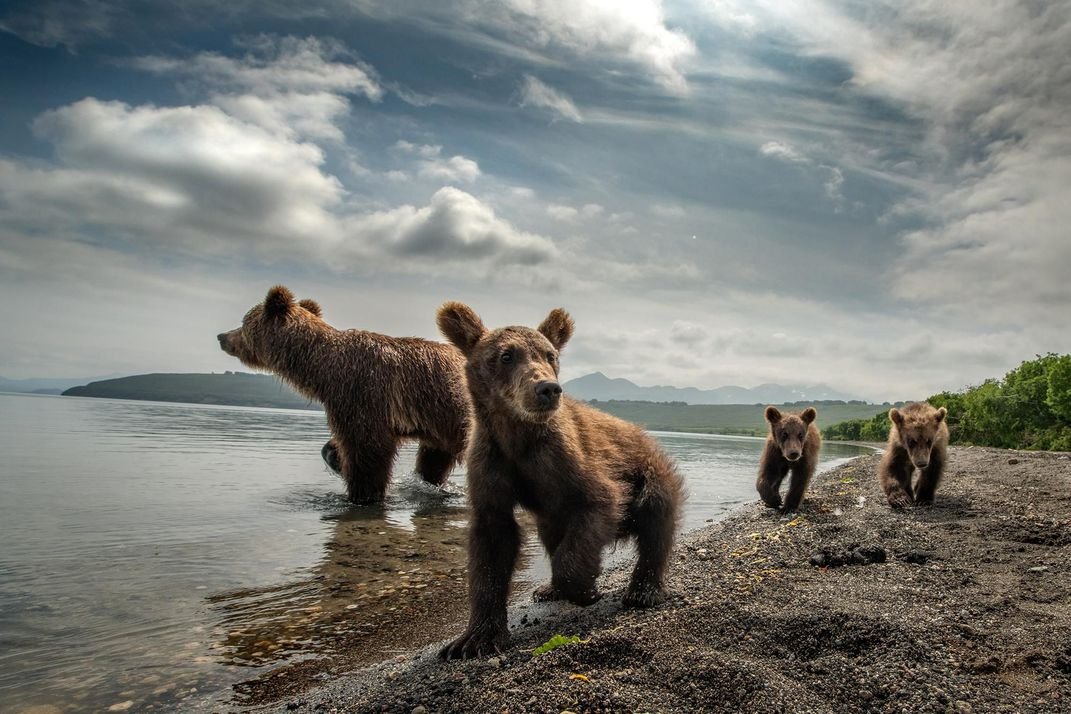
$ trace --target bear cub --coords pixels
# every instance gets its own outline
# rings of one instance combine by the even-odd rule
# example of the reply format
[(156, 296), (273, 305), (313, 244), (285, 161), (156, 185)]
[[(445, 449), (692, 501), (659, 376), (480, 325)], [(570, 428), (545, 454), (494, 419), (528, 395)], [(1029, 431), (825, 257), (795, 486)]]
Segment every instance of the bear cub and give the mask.
[[(800, 414), (784, 413), (771, 405), (765, 409), (765, 418), (769, 425), (769, 431), (760, 463), (756, 487), (763, 502), (770, 508), (779, 508), (786, 513), (797, 510), (802, 501), (807, 487), (816, 469), (822, 442), (820, 433), (815, 422), (817, 413), (813, 406), (803, 410)], [(783, 503), (780, 491), (781, 483), (791, 470), (792, 475), (788, 492)]]
[(551, 580), (533, 593), (536, 600), (566, 600), (584, 607), (602, 597), (596, 586), (603, 549), (619, 540), (635, 538), (638, 558), (622, 602), (629, 607), (649, 607), (663, 600), (666, 570), (683, 499), (683, 484), (673, 462), (644, 430), (565, 396), (558, 381), (560, 352), (573, 334), (574, 324), (566, 311), (554, 309), (537, 329), (513, 326), (489, 331), (474, 310), (452, 301), (439, 308), (439, 329), (467, 357), (466, 374), (474, 412), (473, 432), (466, 457), (470, 514), (468, 534), (469, 625), (463, 634), (440, 650), (444, 659), (475, 657), (501, 651), (508, 641), (507, 596), (522, 537), (513, 511), (518, 504), (534, 516), (539, 537), (551, 560)]
[[(936, 491), (946, 463), (949, 433), (946, 421), (947, 410), (943, 407), (936, 409), (926, 402), (909, 404), (900, 409), (894, 408), (889, 411), (891, 426), (887, 447), (879, 467), (880, 484), (891, 506), (897, 508), (913, 505), (928, 505), (933, 503)], [(912, 478), (917, 468), (920, 477), (912, 488)]]
[(416, 470), (425, 482), (441, 486), (464, 453), (469, 427), (469, 408), (464, 386), (464, 358), (453, 346), (417, 338), (397, 338), (360, 330), (338, 330), (323, 320), (320, 305), (310, 299), (297, 302), (289, 289), (279, 285), (270, 289), (264, 301), (249, 310), (239, 328), (217, 335), (221, 349), (251, 368), (272, 372), (324, 407), (333, 438), (322, 448), (322, 456), (343, 476), (349, 500), (356, 503), (380, 502), (384, 499), (398, 445), (403, 438), (419, 440)]

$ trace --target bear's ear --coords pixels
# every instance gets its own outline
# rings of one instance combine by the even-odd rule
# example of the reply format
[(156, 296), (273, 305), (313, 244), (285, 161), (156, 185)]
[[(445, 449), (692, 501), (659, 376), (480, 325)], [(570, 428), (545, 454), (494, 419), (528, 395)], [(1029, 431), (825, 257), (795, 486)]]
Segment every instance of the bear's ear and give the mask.
[(285, 315), (294, 304), (294, 297), (291, 291), (284, 286), (278, 285), (273, 287), (268, 292), (264, 304), (264, 312), (267, 317), (273, 318)]
[(817, 414), (816, 409), (812, 407), (808, 407), (800, 415), (805, 424), (810, 424), (815, 421)]
[(941, 407), (937, 410), (936, 417), (936, 422), (939, 424), (944, 420), (947, 414), (947, 410), (945, 407)]
[(888, 413), (891, 422), (895, 424), (898, 428), (903, 426), (904, 419), (900, 411), (896, 408), (892, 408)]
[(463, 354), (468, 355), (486, 332), (483, 322), (473, 310), (463, 303), (451, 301), (443, 304), (439, 309), (437, 315), (437, 324), (441, 333), (453, 344), (461, 350)]
[(782, 416), (781, 412), (773, 406), (767, 406), (765, 410), (765, 420), (771, 424), (775, 424), (781, 420)]
[(574, 329), (573, 320), (565, 310), (560, 308), (554, 308), (536, 330), (543, 334), (557, 350), (561, 350), (572, 336)]
[(297, 304), (317, 317), (322, 317), (322, 311), (320, 305), (315, 300), (309, 299), (303, 299)]

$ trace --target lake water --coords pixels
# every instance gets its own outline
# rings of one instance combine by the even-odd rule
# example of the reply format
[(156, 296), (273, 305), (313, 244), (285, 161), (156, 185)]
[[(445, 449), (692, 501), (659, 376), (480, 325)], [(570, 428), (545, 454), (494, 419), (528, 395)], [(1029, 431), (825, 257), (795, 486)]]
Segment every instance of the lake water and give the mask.
[[(441, 553), (446, 560), (461, 558), (465, 517), (463, 472), (455, 473), (445, 491), (427, 487), (411, 475), (416, 450), (406, 446), (399, 455), (389, 502), (382, 508), (353, 508), (343, 499), (341, 482), (323, 466), (318, 452), (329, 434), (321, 412), (0, 394), (0, 712), (17, 712), (35, 705), (55, 706), (62, 711), (100, 711), (116, 705), (133, 711), (170, 710), (247, 678), (289, 653), (315, 650), (317, 631), (293, 624), (293, 612), (321, 610), (323, 582), (339, 564), (339, 534), (359, 543), (354, 559), (366, 570), (384, 570), (404, 588), (420, 588), (418, 568), (405, 575), (387, 554), (400, 547), (402, 557)], [(756, 497), (753, 481), (762, 439), (661, 433), (656, 436), (677, 461), (690, 491), (683, 527), (693, 529)], [(868, 450), (851, 445), (825, 444), (823, 469)], [(334, 595), (339, 607), (360, 612), (359, 588), (379, 580), (362, 576), (366, 581)], [(537, 547), (528, 543), (528, 579), (537, 579), (547, 567)]]

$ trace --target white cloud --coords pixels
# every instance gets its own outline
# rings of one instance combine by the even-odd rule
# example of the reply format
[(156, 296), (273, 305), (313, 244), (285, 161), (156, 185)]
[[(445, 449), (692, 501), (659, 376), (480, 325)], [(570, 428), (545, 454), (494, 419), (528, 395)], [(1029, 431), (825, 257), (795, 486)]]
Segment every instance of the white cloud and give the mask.
[(644, 76), (670, 93), (685, 94), (688, 90), (685, 65), (698, 53), (694, 44), (684, 31), (667, 27), (661, 0), (487, 0), (463, 0), (446, 4), (417, 2), (413, 0), (358, 0), (355, 5), (364, 12), (380, 17), (418, 23), (431, 30), (457, 36), (499, 52), (520, 56), (532, 63), (562, 64), (561, 54), (592, 61), (639, 68)]
[(423, 178), (448, 182), (462, 182), (471, 183), (481, 176), (481, 172), (476, 161), (460, 155), (456, 155), (445, 159), (422, 160), (419, 164), (418, 174)]
[(36, 135), (53, 143), (60, 167), (31, 167), (5, 160), (0, 166), (0, 178), (10, 199), (8, 218), (27, 225), (51, 220), (56, 227), (107, 226), (133, 241), (165, 243), (174, 247), (222, 250), (228, 241), (236, 240), (273, 249), (302, 241), (315, 241), (333, 225), (332, 211), (344, 197), (339, 180), (322, 172), (323, 153), (317, 146), (281, 136), (235, 118), (212, 106), (161, 107), (128, 105), (89, 98), (44, 114), (32, 124)]
[(764, 144), (760, 147), (760, 153), (765, 156), (781, 160), (792, 163), (809, 163), (810, 160), (788, 144), (776, 141), (771, 141)]
[[(1043, 320), (1070, 328), (1071, 281), (1066, 278), (1066, 266), (1071, 264), (1071, 242), (1066, 239), (1069, 211), (1065, 187), (1071, 183), (1071, 66), (1066, 59), (1071, 44), (1071, 7), (1064, 3), (1035, 4), (1024, 0), (997, 0), (980, 13), (976, 6), (920, 0), (872, 5), (862, 14), (839, 3), (823, 1), (738, 3), (719, 0), (715, 9), (729, 28), (733, 16), (747, 11), (766, 32), (792, 35), (806, 54), (841, 59), (852, 73), (849, 89), (891, 102), (921, 126), (925, 144), (903, 148), (915, 152), (915, 160), (898, 163), (894, 170), (913, 172), (909, 179), (925, 188), (888, 212), (890, 216), (916, 216), (927, 224), (903, 236), (903, 252), (890, 274), (897, 296), (914, 303), (967, 316), (988, 325)], [(833, 171), (825, 185), (830, 196), (838, 196), (843, 176)]]
[(186, 77), (209, 86), (232, 92), (251, 92), (260, 96), (292, 92), (323, 92), (347, 94), (363, 94), (372, 101), (379, 101), (384, 93), (374, 68), (350, 57), (344, 62), (335, 60), (348, 54), (344, 47), (338, 43), (313, 37), (303, 38), (261, 35), (240, 43), (249, 52), (239, 59), (212, 52), (204, 52), (185, 58), (153, 56), (140, 58), (133, 62), (134, 66), (147, 71)]
[(548, 204), (545, 211), (554, 219), (567, 222), (575, 220), (579, 214), (578, 210), (570, 206), (559, 204)]
[(131, 63), (141, 70), (180, 77), (208, 95), (209, 102), (224, 109), (231, 115), (275, 132), (341, 141), (344, 137), (338, 123), (349, 113), (350, 105), (346, 95), (361, 94), (373, 102), (380, 101), (384, 93), (373, 67), (351, 58), (338, 43), (312, 38), (259, 36), (245, 42), (246, 55), (236, 58), (209, 51), (184, 58), (154, 56), (138, 58)]
[(567, 95), (547, 85), (538, 79), (530, 75), (526, 75), (522, 84), (520, 106), (524, 107), (529, 106), (547, 109), (555, 115), (555, 119), (564, 119), (578, 123), (583, 122), (583, 118), (575, 104)]
[(435, 181), (471, 183), (481, 176), (481, 171), (476, 161), (460, 155), (452, 156), (448, 158), (440, 158), (442, 147), (438, 145), (417, 144), (403, 140), (399, 140), (394, 144), (393, 148), (399, 151), (419, 157), (416, 163), (417, 174), (422, 178)]
[(419, 208), (409, 205), (352, 218), (347, 224), (347, 231), (360, 239), (360, 249), (372, 247), (397, 255), (417, 258), (452, 259), (490, 258), (500, 263), (533, 264), (544, 262), (556, 256), (557, 251), (552, 242), (541, 236), (519, 230), (495, 214), (492, 208), (466, 192), (446, 186), (435, 193), (428, 206)]

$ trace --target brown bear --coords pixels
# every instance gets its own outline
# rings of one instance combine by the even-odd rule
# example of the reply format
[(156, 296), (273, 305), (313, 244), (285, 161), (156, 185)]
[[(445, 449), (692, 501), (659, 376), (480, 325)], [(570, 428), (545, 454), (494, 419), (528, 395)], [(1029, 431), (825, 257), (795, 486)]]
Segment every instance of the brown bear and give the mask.
[(558, 379), (559, 353), (573, 334), (573, 322), (565, 311), (555, 308), (536, 330), (518, 326), (487, 330), (478, 315), (465, 305), (451, 301), (440, 308), (437, 320), (441, 332), (467, 356), (466, 374), (473, 407), (473, 431), (466, 457), (468, 491), (471, 507), (468, 541), (468, 570), (470, 618), (466, 632), (440, 650), (444, 659), (480, 656), (501, 650), (508, 640), (507, 598), (521, 537), (514, 510), (518, 504), (534, 516), (541, 541), (551, 559), (551, 581), (534, 592), (535, 600), (564, 600), (587, 606), (602, 597), (596, 587), (604, 547), (634, 536), (639, 556), (622, 602), (629, 607), (650, 607), (664, 598), (664, 577), (683, 498), (683, 484), (673, 462), (642, 429), (563, 395)]
[[(888, 444), (879, 467), (879, 480), (890, 505), (896, 509), (913, 504), (924, 505), (932, 504), (946, 462), (949, 433), (945, 418), (948, 411), (943, 407), (936, 409), (927, 403), (909, 403), (901, 409), (894, 408), (889, 411), (891, 425)], [(920, 475), (913, 489), (911, 480), (916, 468)]]
[(397, 338), (361, 330), (337, 330), (322, 319), (320, 306), (310, 299), (296, 302), (291, 292), (281, 285), (270, 289), (264, 301), (248, 311), (239, 328), (217, 335), (221, 348), (251, 368), (273, 372), (309, 398), (319, 401), (324, 407), (333, 437), (321, 450), (326, 460), (330, 451), (345, 482), (349, 499), (357, 504), (383, 501), (397, 448), (402, 439), (419, 440), (416, 471), (427, 483), (442, 485), (465, 451), (471, 415), (464, 385), (464, 358), (454, 346), (418, 338)]
[[(772, 405), (765, 408), (765, 418), (769, 425), (769, 431), (760, 463), (756, 487), (764, 503), (771, 508), (781, 508), (782, 512), (788, 513), (798, 509), (817, 466), (822, 440), (815, 421), (818, 412), (811, 406), (798, 414), (784, 414)], [(783, 504), (779, 489), (783, 480), (790, 470), (792, 475), (789, 489)]]

